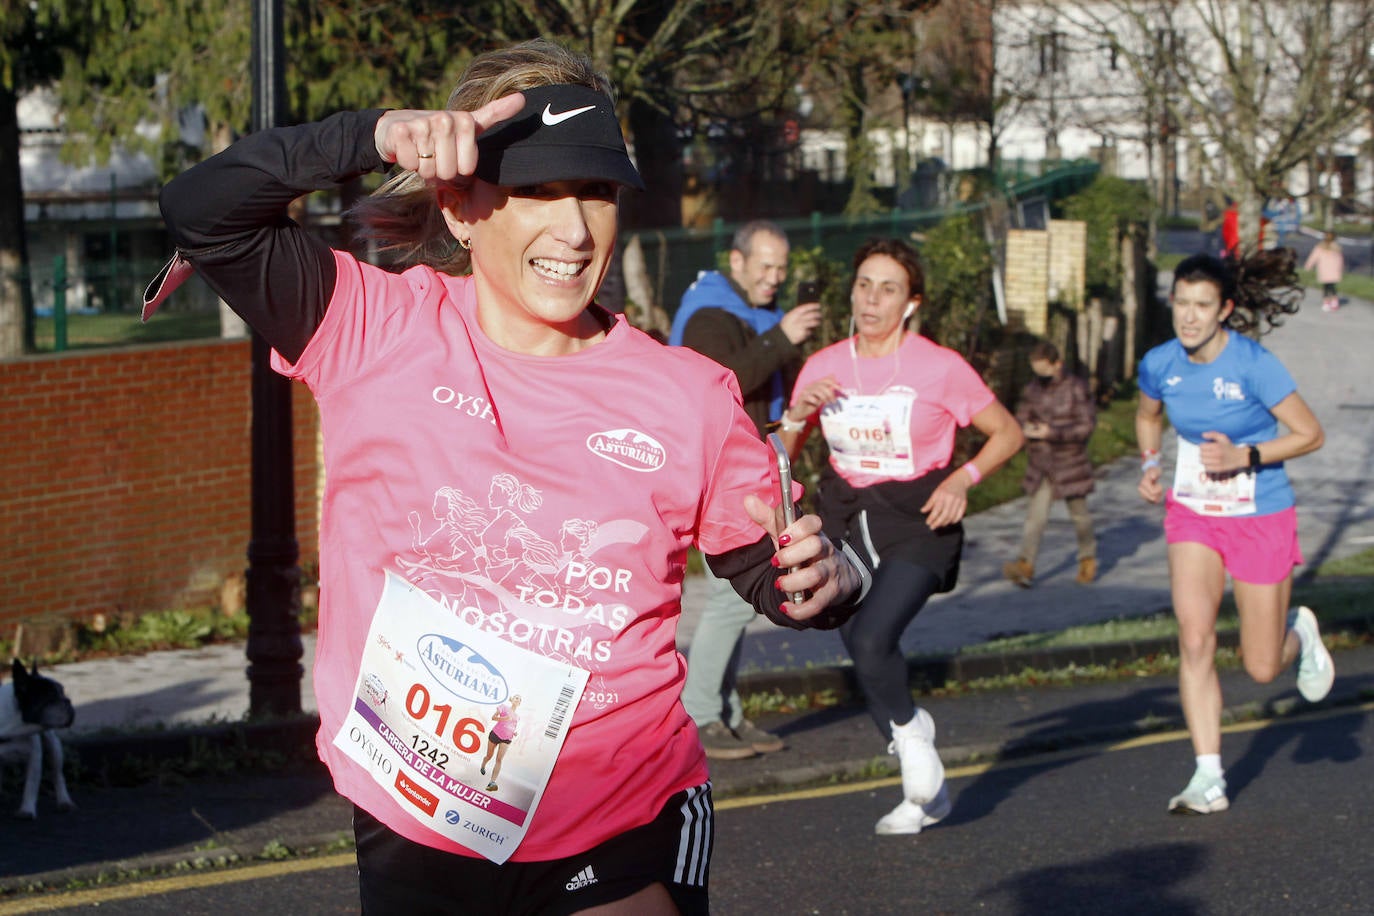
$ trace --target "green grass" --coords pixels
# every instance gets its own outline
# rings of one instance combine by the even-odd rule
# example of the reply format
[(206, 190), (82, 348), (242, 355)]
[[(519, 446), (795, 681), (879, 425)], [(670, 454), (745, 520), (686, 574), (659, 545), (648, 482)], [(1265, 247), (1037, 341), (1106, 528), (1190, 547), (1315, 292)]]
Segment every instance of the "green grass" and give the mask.
[[(1177, 625), (1171, 611), (1163, 607), (1159, 613), (1142, 617), (1122, 618), (1055, 631), (1020, 635), (966, 647), (959, 654), (973, 655), (1094, 645), (1117, 642), (1177, 638)], [(1313, 606), (1324, 623), (1369, 619), (1374, 613), (1369, 600), (1374, 591), (1374, 578), (1367, 572), (1354, 575), (1328, 573), (1331, 566), (1374, 568), (1374, 549), (1348, 560), (1322, 567), (1315, 582), (1294, 585), (1292, 604)], [(1217, 624), (1217, 632), (1233, 632), (1239, 627), (1233, 598), (1229, 594), (1223, 601)]]
[(1160, 253), (1155, 260), (1156, 267), (1160, 272), (1171, 271), (1186, 257), (1191, 256), (1183, 253)]
[[(194, 339), (217, 338), (220, 334), (220, 320), (218, 312), (180, 313), (160, 313), (157, 320), (144, 324), (135, 313), (104, 313), (93, 315), (69, 315), (67, 319), (68, 349), (82, 349)], [(39, 351), (52, 351), (55, 347), (54, 320), (50, 317), (38, 317), (35, 324), (35, 343)]]

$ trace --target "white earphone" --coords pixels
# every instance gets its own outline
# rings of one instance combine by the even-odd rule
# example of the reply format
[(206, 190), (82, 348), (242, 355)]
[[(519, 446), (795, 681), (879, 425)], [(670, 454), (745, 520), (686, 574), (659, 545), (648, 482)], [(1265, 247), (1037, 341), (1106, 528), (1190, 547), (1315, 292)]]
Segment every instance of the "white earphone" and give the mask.
[(903, 314), (903, 321), (904, 321), (910, 318), (916, 309), (916, 302), (910, 302)]

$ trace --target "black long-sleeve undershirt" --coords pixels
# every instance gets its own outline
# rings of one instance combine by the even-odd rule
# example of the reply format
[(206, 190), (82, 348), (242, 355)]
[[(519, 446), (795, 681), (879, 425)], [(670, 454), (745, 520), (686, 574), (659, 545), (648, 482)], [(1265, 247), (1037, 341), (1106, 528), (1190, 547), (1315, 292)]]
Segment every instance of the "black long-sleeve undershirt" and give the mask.
[(171, 180), (162, 191), (159, 205), (176, 247), (223, 300), (288, 361), (296, 361), (323, 319), (337, 275), (333, 256), (326, 243), (287, 217), (287, 207), (300, 196), (316, 190), (332, 188), (385, 165), (375, 147), (374, 130), (382, 110), (338, 113), (318, 123), (259, 131)]

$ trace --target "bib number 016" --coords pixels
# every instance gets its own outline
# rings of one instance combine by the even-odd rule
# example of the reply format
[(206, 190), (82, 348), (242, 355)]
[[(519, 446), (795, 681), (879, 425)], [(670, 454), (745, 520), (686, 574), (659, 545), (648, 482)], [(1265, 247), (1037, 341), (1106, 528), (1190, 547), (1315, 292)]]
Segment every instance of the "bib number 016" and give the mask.
[[(407, 694), (405, 706), (407, 714), (418, 723), (425, 724), (431, 712), (436, 715), (437, 721), (432, 730), (437, 737), (445, 737), (453, 711), (451, 704), (433, 704), (429, 692), (422, 684), (414, 683)], [(479, 719), (468, 717), (456, 721), (448, 737), (459, 751), (466, 754), (474, 754), (481, 749), (483, 734), (483, 723)]]

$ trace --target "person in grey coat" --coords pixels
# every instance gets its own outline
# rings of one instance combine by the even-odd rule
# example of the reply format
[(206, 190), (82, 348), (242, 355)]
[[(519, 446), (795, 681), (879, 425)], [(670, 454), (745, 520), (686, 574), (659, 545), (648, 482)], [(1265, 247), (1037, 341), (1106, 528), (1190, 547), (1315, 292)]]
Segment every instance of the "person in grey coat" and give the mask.
[(1076, 532), (1078, 551), (1077, 581), (1081, 584), (1092, 584), (1097, 574), (1095, 531), (1085, 496), (1093, 490), (1093, 469), (1086, 447), (1096, 422), (1096, 409), (1085, 380), (1064, 372), (1064, 363), (1057, 348), (1048, 341), (1040, 341), (1031, 350), (1030, 366), (1036, 378), (1024, 388), (1016, 412), (1026, 440), (1027, 468), (1021, 485), (1030, 498), (1019, 557), (1003, 566), (1004, 576), (1021, 587), (1031, 587), (1040, 544), (1053, 501), (1064, 499)]

